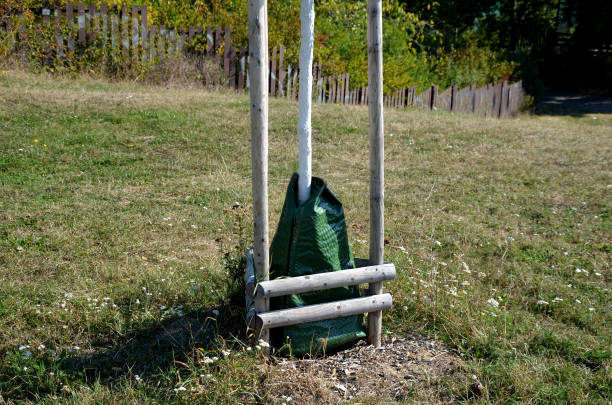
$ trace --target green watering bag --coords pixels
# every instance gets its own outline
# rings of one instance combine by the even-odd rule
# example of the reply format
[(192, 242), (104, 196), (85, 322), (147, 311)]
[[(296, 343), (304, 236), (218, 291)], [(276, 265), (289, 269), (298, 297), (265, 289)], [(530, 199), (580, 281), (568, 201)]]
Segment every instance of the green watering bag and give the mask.
[[(298, 175), (294, 174), (291, 178), (278, 227), (270, 248), (270, 279), (308, 275), (354, 268), (354, 260), (349, 244), (343, 208), (341, 203), (321, 178), (312, 177), (311, 197), (298, 208), (297, 202)], [(341, 318), (307, 323), (272, 330), (272, 339), (275, 344), (290, 342), (292, 355), (313, 354), (333, 349), (366, 336), (363, 314)], [(358, 286), (350, 286), (341, 288), (298, 294), (271, 299), (271, 310), (297, 307), (359, 297)]]

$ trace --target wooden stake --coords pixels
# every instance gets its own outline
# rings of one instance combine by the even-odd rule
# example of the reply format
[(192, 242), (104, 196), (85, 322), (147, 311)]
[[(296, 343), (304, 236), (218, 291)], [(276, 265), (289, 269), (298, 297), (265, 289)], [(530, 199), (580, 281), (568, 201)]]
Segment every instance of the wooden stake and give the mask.
[[(368, 61), (369, 116), (370, 124), (370, 151), (369, 155), (370, 175), (370, 224), (369, 261), (370, 265), (378, 265), (383, 263), (384, 253), (384, 158), (383, 95), (382, 33), (382, 0), (367, 0)], [(381, 345), (382, 314), (381, 310), (368, 313), (368, 342), (376, 347)], [(382, 293), (382, 281), (369, 284), (369, 295), (378, 295)]]
[[(252, 151), (252, 186), (254, 213), (254, 258), (257, 281), (269, 280), (268, 234), (268, 113), (268, 36), (267, 13), (267, 0), (248, 0), (249, 39), (249, 64), (251, 121)], [(267, 312), (269, 308), (269, 298), (257, 299), (255, 304), (257, 312)], [(269, 331), (261, 329), (259, 338), (269, 342)]]
[[(314, 291), (319, 291), (331, 289), (339, 287), (350, 286), (381, 281), (395, 279), (396, 271), (393, 263), (383, 264), (384, 265), (362, 267), (360, 268), (328, 272), (296, 277), (284, 278), (260, 282), (257, 286), (255, 293), (255, 297), (277, 297), (294, 294), (299, 294)], [(249, 286), (249, 281), (247, 276), (247, 293), (253, 290), (253, 286)]]
[(360, 314), (374, 310), (378, 312), (392, 307), (392, 296), (389, 294), (380, 294), (373, 296), (369, 296), (325, 303), (273, 311), (265, 313), (257, 313), (256, 320), (257, 328), (265, 330), (272, 328), (281, 327), (322, 320), (331, 319)]

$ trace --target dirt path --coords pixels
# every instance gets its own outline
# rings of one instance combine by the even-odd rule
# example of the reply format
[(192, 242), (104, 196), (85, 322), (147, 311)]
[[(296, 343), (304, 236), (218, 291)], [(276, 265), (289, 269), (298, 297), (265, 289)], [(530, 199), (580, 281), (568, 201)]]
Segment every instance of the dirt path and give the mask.
[(602, 114), (612, 114), (612, 98), (583, 95), (572, 93), (547, 93), (538, 104), (538, 110), (543, 114), (554, 113), (585, 114), (589, 113)]

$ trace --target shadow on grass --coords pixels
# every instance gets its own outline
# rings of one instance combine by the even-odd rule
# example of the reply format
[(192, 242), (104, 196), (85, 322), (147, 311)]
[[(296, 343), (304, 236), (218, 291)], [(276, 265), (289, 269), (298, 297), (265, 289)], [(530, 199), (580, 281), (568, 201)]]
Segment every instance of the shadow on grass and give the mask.
[(137, 375), (146, 380), (155, 380), (176, 369), (177, 362), (190, 363), (199, 348), (209, 350), (219, 346), (222, 340), (246, 339), (246, 328), (244, 318), (244, 309), (227, 304), (210, 308), (161, 321), (152, 326), (132, 331), (120, 339), (94, 344), (91, 351), (66, 358), (60, 363), (60, 368), (68, 374), (76, 373), (83, 379), (89, 382), (97, 380), (104, 384), (110, 384), (114, 381)]
[(582, 117), (589, 114), (612, 114), (612, 98), (568, 93), (549, 93), (542, 98), (538, 103), (536, 109), (536, 115), (542, 115)]

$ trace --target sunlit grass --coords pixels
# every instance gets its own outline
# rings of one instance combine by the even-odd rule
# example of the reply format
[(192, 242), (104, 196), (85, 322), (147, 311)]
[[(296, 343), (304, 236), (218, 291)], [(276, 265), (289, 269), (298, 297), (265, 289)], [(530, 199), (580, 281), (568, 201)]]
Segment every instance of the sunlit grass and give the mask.
[[(227, 266), (222, 261), (223, 254), (239, 255), (236, 247), (250, 232), (250, 146), (248, 98), (244, 95), (85, 80), (68, 80), (3, 71), (0, 75), (0, 396), (6, 400), (80, 402), (267, 402), (266, 377), (271, 373), (257, 349), (244, 347), (240, 318), (242, 309), (228, 304)], [(603, 115), (526, 117), (510, 120), (483, 120), (475, 117), (413, 111), (386, 111), (386, 259), (397, 264), (398, 279), (385, 285), (394, 295), (394, 308), (384, 316), (385, 333), (419, 332), (441, 339), (464, 356), (464, 372), (486, 387), (480, 398), (487, 401), (582, 402), (610, 400), (611, 333), (610, 290), (612, 117)], [(367, 108), (315, 105), (313, 113), (314, 174), (323, 177), (344, 204), (355, 256), (367, 256), (368, 214), (368, 119)], [(273, 98), (270, 105), (270, 221), (274, 230), (291, 173), (297, 169), (296, 104)], [(445, 383), (452, 399), (467, 399), (466, 387), (454, 379)]]

